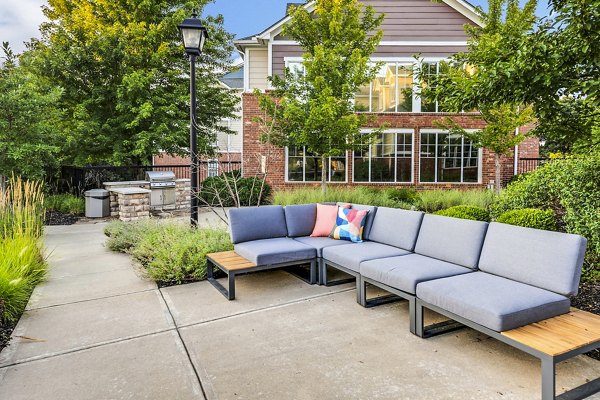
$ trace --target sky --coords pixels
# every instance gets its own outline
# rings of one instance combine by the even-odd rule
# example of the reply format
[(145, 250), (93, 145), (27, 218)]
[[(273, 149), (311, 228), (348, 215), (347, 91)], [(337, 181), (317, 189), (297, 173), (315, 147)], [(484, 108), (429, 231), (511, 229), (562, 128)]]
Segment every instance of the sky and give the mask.
[[(213, 15), (220, 13), (224, 15), (226, 29), (235, 34), (237, 38), (248, 36), (262, 31), (284, 16), (286, 4), (295, 0), (217, 0), (205, 8), (204, 13)], [(46, 2), (42, 0), (0, 0), (0, 42), (8, 41), (15, 52), (21, 52), (25, 48), (24, 43), (33, 37), (39, 38), (39, 25), (45, 20), (41, 8)], [(543, 16), (548, 15), (547, 0), (540, 0), (537, 16)], [(487, 0), (472, 0), (471, 4), (487, 6)]]

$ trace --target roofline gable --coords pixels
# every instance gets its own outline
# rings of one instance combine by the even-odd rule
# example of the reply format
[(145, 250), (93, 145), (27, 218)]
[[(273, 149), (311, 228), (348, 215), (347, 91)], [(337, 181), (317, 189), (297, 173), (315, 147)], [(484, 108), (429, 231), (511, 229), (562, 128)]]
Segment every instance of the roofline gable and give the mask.
[[(281, 32), (285, 24), (290, 20), (291, 16), (287, 15), (263, 31), (255, 35), (234, 41), (235, 44), (241, 46), (264, 43)], [(440, 1), (452, 8), (480, 27), (484, 25), (475, 7), (465, 0), (442, 0)], [(314, 11), (315, 7), (315, 1), (313, 0), (303, 5), (306, 10), (310, 12)]]

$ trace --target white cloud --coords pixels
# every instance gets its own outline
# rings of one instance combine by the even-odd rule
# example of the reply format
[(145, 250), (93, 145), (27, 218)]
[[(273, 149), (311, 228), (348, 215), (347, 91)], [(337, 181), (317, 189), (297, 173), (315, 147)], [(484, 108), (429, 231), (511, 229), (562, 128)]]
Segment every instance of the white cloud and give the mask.
[(46, 19), (42, 12), (41, 6), (47, 3), (43, 0), (0, 0), (0, 42), (8, 41), (15, 52), (20, 52), (25, 49), (24, 42), (28, 41), (33, 37), (40, 38), (39, 25)]

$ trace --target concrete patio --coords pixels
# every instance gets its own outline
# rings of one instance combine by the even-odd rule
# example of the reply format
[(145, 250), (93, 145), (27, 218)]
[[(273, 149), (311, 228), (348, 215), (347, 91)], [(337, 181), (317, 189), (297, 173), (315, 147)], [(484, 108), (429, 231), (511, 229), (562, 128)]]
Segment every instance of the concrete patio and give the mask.
[[(103, 223), (46, 228), (46, 240), (51, 268), (48, 281), (36, 289), (14, 333), (11, 345), (0, 353), (0, 399), (250, 399), (536, 399), (540, 397), (540, 367), (536, 359), (467, 328), (425, 341), (409, 334), (407, 302), (399, 302), (366, 310), (356, 303), (353, 285), (330, 287), (310, 286), (288, 273), (275, 271), (243, 276), (237, 280), (237, 300), (230, 302), (206, 282), (162, 289), (142, 278), (128, 256), (110, 252), (104, 248)], [(558, 365), (557, 389), (559, 393), (600, 376), (600, 363), (583, 355)], [(589, 399), (600, 399), (600, 393)]]

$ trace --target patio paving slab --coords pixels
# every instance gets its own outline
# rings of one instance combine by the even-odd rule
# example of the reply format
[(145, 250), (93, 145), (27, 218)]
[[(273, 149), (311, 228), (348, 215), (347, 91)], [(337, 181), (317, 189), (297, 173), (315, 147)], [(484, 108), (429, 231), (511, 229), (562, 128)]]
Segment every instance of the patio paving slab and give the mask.
[(72, 276), (50, 280), (37, 286), (33, 293), (27, 306), (27, 310), (59, 305), (120, 295), (127, 294), (156, 289), (156, 285), (153, 281), (141, 279), (136, 274), (132, 268), (126, 269)]
[(0, 399), (21, 400), (41, 399), (48, 400), (148, 399), (175, 399), (180, 400), (203, 399), (202, 391), (186, 355), (185, 350), (176, 332), (172, 331), (54, 357), (0, 369)]
[[(270, 309), (187, 327), (180, 330), (202, 380), (208, 398), (229, 399), (396, 399), (540, 399), (540, 367), (537, 359), (470, 329), (426, 340), (421, 339), (408, 332), (408, 302), (394, 303), (366, 310), (355, 303), (355, 291), (347, 291)], [(558, 365), (558, 393), (600, 376), (600, 363), (583, 355)]]
[(163, 331), (174, 328), (173, 321), (159, 291), (155, 290), (126, 295), (28, 311), (21, 318), (10, 345), (0, 353), (0, 366), (42, 358), (122, 339), (140, 336)]
[[(236, 300), (229, 301), (209, 283), (205, 281), (186, 285), (163, 288), (161, 290), (175, 320), (179, 327), (213, 320), (297, 301), (330, 293), (350, 290), (355, 287), (354, 283), (329, 287), (314, 285), (309, 285), (300, 279), (282, 270), (272, 270), (243, 275), (236, 277)], [(224, 278), (221, 283), (225, 284)]]

